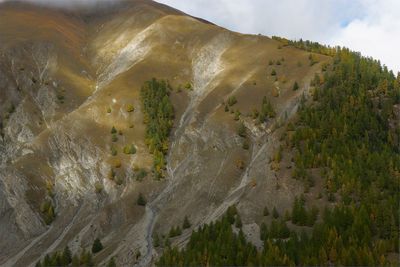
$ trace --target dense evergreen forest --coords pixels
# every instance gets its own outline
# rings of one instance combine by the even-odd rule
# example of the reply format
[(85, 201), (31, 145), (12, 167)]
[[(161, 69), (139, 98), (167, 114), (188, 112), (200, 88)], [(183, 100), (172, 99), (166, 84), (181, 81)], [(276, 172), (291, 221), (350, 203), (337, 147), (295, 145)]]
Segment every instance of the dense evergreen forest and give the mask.
[(150, 151), (154, 156), (154, 163), (153, 167), (156, 177), (160, 178), (164, 177), (164, 172), (166, 165), (165, 156), (169, 148), (168, 139), (173, 124), (174, 110), (169, 98), (169, 93), (171, 89), (170, 85), (164, 80), (159, 81), (155, 79), (146, 82), (141, 89), (141, 95), (144, 117), (144, 122), (147, 126), (146, 131), (146, 137), (145, 141), (148, 146)]
[(399, 109), (394, 109), (400, 102), (400, 75), (396, 76), (379, 62), (343, 48), (332, 48), (309, 42), (286, 40), (285, 44), (295, 46), (308, 51), (333, 56), (333, 64), (327, 68), (321, 76), (316, 75), (312, 83), (315, 88), (312, 99), (303, 98), (296, 119), (288, 124), (285, 136), (286, 151), (294, 155), (295, 168), (292, 178), (304, 181), (305, 188), (313, 187), (316, 179), (323, 179), (324, 187), (321, 192), (331, 203), (317, 215), (318, 210), (309, 208), (302, 197), (295, 200), (290, 218), (293, 224), (313, 226), (310, 232), (291, 231), (286, 224), (287, 219), (275, 217), (269, 226), (262, 224), (260, 238), (265, 242), (262, 251), (246, 241), (240, 227), (233, 226), (237, 212), (232, 207), (221, 220), (201, 227), (194, 231), (186, 248), (181, 250), (168, 246), (156, 265), (161, 266), (246, 266), (301, 265), (305, 266), (344, 265), (350, 266), (397, 265), (399, 248), (399, 216), (400, 146)]

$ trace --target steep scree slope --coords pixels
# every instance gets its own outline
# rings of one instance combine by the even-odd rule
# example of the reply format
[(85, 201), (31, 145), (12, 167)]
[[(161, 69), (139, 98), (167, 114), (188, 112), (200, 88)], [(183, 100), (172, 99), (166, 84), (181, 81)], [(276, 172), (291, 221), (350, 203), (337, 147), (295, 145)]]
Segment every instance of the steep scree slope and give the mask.
[[(0, 157), (0, 266), (29, 266), (48, 253), (69, 246), (74, 253), (89, 247), (97, 236), (101, 238), (105, 249), (94, 258), (96, 263), (104, 263), (114, 256), (123, 267), (129, 264), (150, 265), (158, 253), (151, 245), (153, 233), (164, 234), (173, 226), (181, 223), (187, 214), (194, 226), (217, 219), (232, 204), (237, 203), (245, 224), (260, 220), (259, 212), (266, 203), (277, 208), (282, 213), (290, 206), (295, 196), (302, 192), (302, 185), (292, 179), (285, 166), (279, 174), (270, 168), (270, 158), (279, 146), (280, 125), (293, 115), (303, 94), (308, 95), (310, 80), (330, 58), (317, 54), (318, 64), (309, 65), (309, 53), (290, 47), (280, 47), (279, 42), (262, 36), (243, 35), (226, 30), (151, 1), (126, 1), (108, 10), (60, 10), (15, 3), (0, 4), (0, 110), (1, 118)], [(171, 136), (166, 179), (154, 180), (151, 173), (141, 181), (132, 178), (138, 167), (151, 171), (152, 157), (145, 143), (145, 127), (140, 102), (140, 89), (143, 83), (154, 77), (168, 80), (174, 90), (170, 95), (176, 113), (173, 132)], [(277, 115), (260, 125), (248, 115), (255, 109), (260, 110), (264, 95), (272, 103)], [(238, 119), (246, 125), (249, 142), (249, 150), (242, 149), (242, 137), (238, 137), (236, 115), (224, 111), (228, 98), (235, 96), (238, 102), (229, 109), (241, 113)], [(47, 226), (41, 207), (46, 201), (53, 204), (56, 219)], [(133, 143), (137, 149), (136, 155), (124, 155), (122, 147)], [(148, 202), (146, 208), (135, 204), (138, 193), (143, 193)], [(117, 142), (112, 142), (111, 127), (121, 131)], [(291, 90), (295, 80), (301, 86), (298, 91)], [(130, 104), (135, 107), (134, 113), (127, 110)], [(112, 147), (119, 152), (114, 157), (111, 153)], [(187, 234), (175, 242), (185, 242)], [(282, 63), (269, 65), (270, 60)], [(277, 76), (270, 75), (275, 68)]]

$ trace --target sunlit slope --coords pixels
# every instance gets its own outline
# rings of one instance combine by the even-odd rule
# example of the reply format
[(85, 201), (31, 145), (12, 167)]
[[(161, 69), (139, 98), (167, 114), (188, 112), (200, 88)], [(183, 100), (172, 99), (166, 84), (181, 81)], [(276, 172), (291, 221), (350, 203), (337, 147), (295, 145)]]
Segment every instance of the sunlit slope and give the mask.
[[(185, 215), (190, 216), (193, 226), (218, 218), (230, 204), (237, 203), (246, 211), (250, 222), (265, 202), (272, 202), (281, 212), (291, 205), (294, 196), (302, 192), (301, 185), (292, 180), (288, 169), (283, 168), (279, 174), (281, 186), (276, 186), (276, 173), (270, 167), (270, 158), (279, 146), (280, 125), (293, 115), (303, 94), (307, 95), (312, 89), (309, 84), (312, 78), (330, 58), (314, 54), (312, 63), (308, 53), (291, 47), (281, 47), (280, 43), (263, 36), (242, 35), (199, 20), (151, 1), (128, 1), (110, 10), (100, 10), (98, 14), (80, 10), (67, 11), (9, 4), (0, 6), (0, 107), (2, 124), (0, 181), (1, 214), (7, 214), (1, 222), (0, 263), (6, 266), (28, 266), (46, 254), (69, 245), (74, 253), (89, 247), (98, 235), (106, 248), (94, 258), (97, 263), (105, 262), (113, 255), (122, 266), (135, 263), (149, 264), (158, 253), (148, 243), (153, 233), (166, 234), (170, 227), (180, 223)], [(152, 78), (168, 80), (174, 90), (169, 95), (175, 109), (174, 127), (170, 139), (166, 177), (161, 180), (154, 179), (151, 173), (153, 158), (145, 143), (145, 127), (140, 100), (140, 89), (144, 82)], [(277, 114), (261, 124), (251, 117), (254, 110), (260, 111), (264, 95)], [(53, 202), (56, 215), (53, 222), (47, 227), (41, 207), (46, 200)], [(249, 149), (243, 149), (243, 139), (237, 135), (239, 120), (246, 126)], [(139, 192), (149, 201), (146, 208), (135, 204)], [(149, 174), (141, 181), (133, 178), (140, 168)], [(135, 144), (135, 155), (124, 154), (124, 147)], [(237, 101), (226, 113), (225, 108), (230, 97), (235, 97)], [(112, 127), (116, 129), (117, 140), (113, 140)], [(299, 85), (299, 90), (292, 90), (295, 82)], [(137, 260), (131, 253), (141, 252)], [(185, 242), (185, 236), (176, 242)]]

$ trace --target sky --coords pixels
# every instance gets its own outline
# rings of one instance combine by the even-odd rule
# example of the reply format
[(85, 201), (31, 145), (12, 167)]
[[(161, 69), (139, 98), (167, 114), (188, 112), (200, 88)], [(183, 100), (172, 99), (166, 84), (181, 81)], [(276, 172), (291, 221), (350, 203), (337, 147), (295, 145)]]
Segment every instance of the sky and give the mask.
[[(155, 1), (174, 7), (191, 15), (205, 19), (231, 30), (243, 33), (261, 34), (269, 36), (275, 35), (292, 39), (306, 39), (334, 46), (338, 45), (347, 47), (364, 55), (378, 59), (384, 64), (396, 72), (400, 71), (400, 0), (157, 0)], [(22, 1), (43, 3), (58, 6), (88, 6), (109, 3), (114, 3), (120, 0), (22, 0)], [(16, 0), (0, 0), (2, 2)]]
[(228, 29), (243, 33), (263, 34), (270, 36), (275, 35), (292, 39), (307, 39), (325, 44), (345, 46), (353, 50), (361, 52), (364, 56), (370, 56), (379, 60), (395, 72), (400, 71), (400, 0), (158, 0), (156, 1), (176, 8), (194, 16), (203, 18)]

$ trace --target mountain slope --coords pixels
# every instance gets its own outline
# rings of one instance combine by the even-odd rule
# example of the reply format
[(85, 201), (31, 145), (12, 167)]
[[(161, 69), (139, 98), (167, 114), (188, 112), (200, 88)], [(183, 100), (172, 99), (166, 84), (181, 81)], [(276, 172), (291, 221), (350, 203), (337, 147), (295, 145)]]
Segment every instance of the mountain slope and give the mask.
[[(189, 217), (193, 227), (219, 219), (229, 206), (236, 204), (242, 217), (248, 237), (256, 235), (264, 206), (275, 207), (281, 215), (290, 209), (295, 197), (304, 192), (302, 183), (291, 178), (292, 164), (288, 156), (278, 168), (270, 162), (279, 149), (281, 136), (284, 130), (281, 126), (295, 114), (302, 95), (308, 96), (312, 89), (310, 82), (323, 66), (332, 62), (332, 57), (307, 52), (265, 37), (234, 33), (151, 1), (125, 1), (109, 9), (68, 11), (13, 3), (1, 4), (0, 9), (0, 46), (0, 106), (2, 129), (0, 148), (0, 207), (1, 221), (0, 264), (7, 266), (26, 266), (34, 264), (48, 253), (62, 249), (68, 244), (74, 254), (83, 248), (90, 249), (94, 239), (100, 236), (105, 248), (94, 257), (95, 263), (105, 263), (114, 255), (120, 265), (134, 264), (149, 265), (160, 253), (150, 245), (153, 234), (168, 234), (170, 227), (181, 224), (185, 216)], [(140, 89), (144, 82), (154, 77), (167, 80), (174, 90), (169, 94), (176, 113), (170, 140), (165, 179), (156, 180), (151, 172), (153, 160), (145, 141), (146, 128), (140, 98)], [(261, 111), (264, 95), (276, 114), (260, 123), (251, 117), (254, 109)], [(185, 244), (191, 232), (187, 231), (173, 241), (177, 244)], [(241, 137), (236, 133), (241, 121), (246, 126), (247, 138)], [(123, 148), (132, 144), (136, 146), (136, 155), (123, 154)], [(146, 208), (135, 203), (140, 192), (147, 200)], [(150, 173), (141, 181), (135, 179), (140, 168)], [(110, 132), (113, 127), (122, 132), (114, 143)], [(225, 112), (225, 106), (233, 96), (238, 101)], [(316, 206), (325, 206), (326, 199), (316, 200)], [(295, 82), (299, 85), (299, 90), (292, 90)], [(51, 216), (49, 205), (54, 209), (55, 216)], [(245, 139), (249, 148), (243, 149)], [(323, 186), (317, 185), (314, 194)], [(130, 104), (136, 109), (129, 112)], [(114, 148), (118, 155), (111, 155)]]

